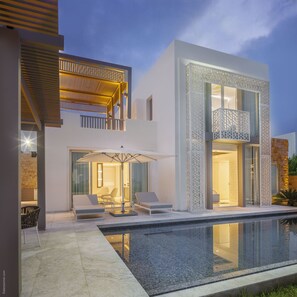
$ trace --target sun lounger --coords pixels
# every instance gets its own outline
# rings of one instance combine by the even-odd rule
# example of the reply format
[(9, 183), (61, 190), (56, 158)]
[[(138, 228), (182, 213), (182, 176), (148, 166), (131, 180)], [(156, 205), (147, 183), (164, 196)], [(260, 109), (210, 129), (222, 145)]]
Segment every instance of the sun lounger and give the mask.
[(104, 214), (105, 209), (98, 204), (98, 202), (97, 195), (73, 195), (73, 212), (77, 221), (78, 217), (78, 216), (87, 215), (93, 215)]
[(168, 203), (163, 203), (159, 201), (155, 193), (153, 192), (139, 192), (135, 193), (137, 204), (136, 202), (135, 206), (148, 210), (150, 215), (152, 214), (152, 211), (172, 211), (172, 204)]

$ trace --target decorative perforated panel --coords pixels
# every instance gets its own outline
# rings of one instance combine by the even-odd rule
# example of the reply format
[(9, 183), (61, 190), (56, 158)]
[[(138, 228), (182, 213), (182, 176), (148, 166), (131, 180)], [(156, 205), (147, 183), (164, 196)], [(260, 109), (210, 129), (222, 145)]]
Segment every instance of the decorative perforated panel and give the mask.
[(187, 183), (187, 189), (188, 209), (193, 213), (205, 208), (205, 191), (204, 182), (205, 176), (204, 171), (205, 131), (205, 122), (204, 99), (204, 84), (197, 74), (188, 69), (187, 72), (187, 103), (186, 107), (187, 119), (187, 132), (186, 136), (187, 140), (187, 170), (188, 174)]
[(94, 66), (88, 64), (80, 63), (69, 60), (63, 59), (65, 58), (60, 58), (59, 63), (59, 68), (61, 72), (76, 74), (84, 76), (107, 80), (117, 82), (123, 82), (125, 78), (124, 71), (117, 70), (103, 66), (98, 65)]
[(241, 142), (250, 142), (250, 117), (249, 112), (239, 110), (219, 108), (213, 111), (213, 123), (212, 127), (213, 131), (213, 140), (227, 140)]
[[(271, 181), (270, 183), (271, 177), (271, 156), (264, 155), (260, 155), (260, 168), (261, 172), (260, 183), (260, 206), (271, 206), (272, 195), (271, 194)], [(267, 181), (267, 177), (269, 177), (269, 182)]]
[[(271, 205), (271, 187), (270, 168), (271, 164), (270, 145), (269, 92), (269, 83), (266, 81), (259, 80), (241, 75), (195, 64), (189, 63), (186, 67), (187, 71), (186, 76), (187, 83), (186, 118), (186, 124), (187, 178), (187, 193), (188, 209), (193, 213), (205, 208), (205, 117), (204, 86), (205, 82), (218, 84), (259, 93), (260, 99), (260, 156), (261, 160), (260, 165), (260, 184), (260, 205), (265, 206)], [(234, 133), (231, 137), (235, 137)]]

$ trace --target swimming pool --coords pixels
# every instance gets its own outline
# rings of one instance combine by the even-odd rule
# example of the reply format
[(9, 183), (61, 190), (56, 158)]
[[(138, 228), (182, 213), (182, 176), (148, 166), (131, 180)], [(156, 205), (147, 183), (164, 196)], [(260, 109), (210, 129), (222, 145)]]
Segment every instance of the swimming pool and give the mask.
[(279, 218), (274, 217), (256, 218), (237, 221), (225, 221), (209, 223), (186, 223), (163, 226), (137, 227), (100, 229), (107, 239), (139, 282), (150, 296), (183, 289), (230, 278), (258, 272), (297, 263), (297, 217), (288, 216)]

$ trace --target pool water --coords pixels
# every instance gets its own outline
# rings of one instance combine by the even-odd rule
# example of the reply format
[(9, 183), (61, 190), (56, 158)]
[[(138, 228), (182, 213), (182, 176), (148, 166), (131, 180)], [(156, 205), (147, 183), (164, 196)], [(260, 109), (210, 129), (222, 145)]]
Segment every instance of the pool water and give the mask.
[(280, 218), (270, 217), (228, 222), (177, 224), (167, 226), (133, 227), (121, 229), (105, 229), (101, 230), (107, 239), (139, 282), (147, 292), (151, 296), (204, 284), (293, 264), (297, 263), (297, 217), (288, 216)]

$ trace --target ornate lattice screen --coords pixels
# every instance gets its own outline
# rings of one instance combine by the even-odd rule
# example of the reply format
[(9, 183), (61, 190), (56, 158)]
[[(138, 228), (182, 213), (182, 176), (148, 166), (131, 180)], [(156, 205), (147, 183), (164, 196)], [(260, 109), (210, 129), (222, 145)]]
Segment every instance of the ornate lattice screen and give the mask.
[(205, 139), (205, 110), (204, 89), (205, 83), (213, 83), (259, 93), (260, 103), (260, 184), (260, 206), (271, 206), (271, 148), (270, 125), (269, 86), (269, 82), (252, 78), (229, 72), (203, 66), (197, 64), (189, 63), (186, 67), (186, 77), (187, 87), (186, 92), (187, 96), (186, 101), (186, 135), (187, 187), (186, 185), (188, 207), (189, 211), (196, 212), (205, 208), (205, 178), (206, 174), (205, 169)]
[(213, 111), (213, 127), (212, 125), (213, 133), (213, 140), (225, 140), (241, 142), (250, 142), (250, 117), (249, 112), (239, 110), (220, 108)]

